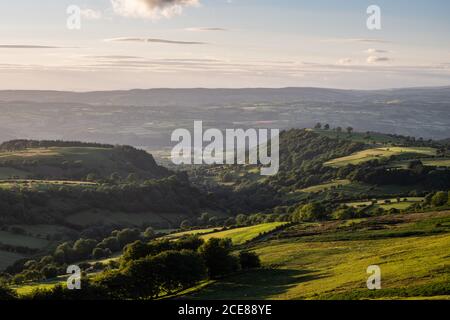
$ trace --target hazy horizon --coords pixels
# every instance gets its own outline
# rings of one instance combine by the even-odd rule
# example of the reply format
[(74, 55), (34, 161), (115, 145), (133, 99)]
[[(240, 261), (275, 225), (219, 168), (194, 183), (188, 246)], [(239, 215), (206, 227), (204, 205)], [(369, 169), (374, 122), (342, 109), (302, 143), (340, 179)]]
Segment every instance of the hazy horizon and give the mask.
[(0, 89), (0, 92), (15, 91), (24, 91), (47, 92), (59, 92), (82, 93), (105, 92), (130, 91), (164, 90), (265, 90), (300, 89), (326, 90), (347, 91), (360, 91), (364, 92), (379, 91), (402, 90), (417, 89), (441, 89), (450, 88), (450, 82), (448, 85), (432, 86), (422, 86), (392, 87), (380, 88), (362, 89), (350, 88), (346, 89), (334, 87), (325, 87), (303, 86), (268, 87), (146, 87), (148, 88), (142, 87), (115, 89), (93, 90), (84, 91), (72, 90), (57, 90), (49, 88), (47, 89)]

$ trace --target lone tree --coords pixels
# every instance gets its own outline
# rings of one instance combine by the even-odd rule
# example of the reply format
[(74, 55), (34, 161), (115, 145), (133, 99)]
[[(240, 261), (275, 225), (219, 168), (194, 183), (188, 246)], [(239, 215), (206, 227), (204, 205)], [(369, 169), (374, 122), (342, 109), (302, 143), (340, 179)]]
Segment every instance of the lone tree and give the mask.
[(324, 128), (325, 130), (329, 130), (330, 129), (330, 125), (329, 124), (325, 124)]
[(350, 135), (352, 134), (353, 130), (353, 128), (349, 126), (349, 127), (346, 128), (347, 133)]
[(322, 127), (322, 125), (319, 121), (315, 126), (314, 128), (317, 129), (321, 129)]

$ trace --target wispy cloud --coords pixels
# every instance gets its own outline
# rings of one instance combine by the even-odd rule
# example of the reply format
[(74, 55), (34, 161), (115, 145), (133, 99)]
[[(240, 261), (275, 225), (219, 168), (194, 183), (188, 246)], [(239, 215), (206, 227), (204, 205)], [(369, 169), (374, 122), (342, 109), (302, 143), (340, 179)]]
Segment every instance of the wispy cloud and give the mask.
[(42, 45), (32, 45), (14, 44), (0, 44), (0, 49), (54, 49), (65, 48), (63, 47), (54, 46)]
[(185, 29), (186, 31), (197, 32), (217, 31), (228, 31), (228, 29), (217, 27), (190, 27), (192, 28), (187, 28)]
[(333, 39), (327, 39), (322, 41), (327, 42), (347, 43), (389, 43), (391, 42), (383, 39), (373, 38), (335, 38)]
[(111, 0), (113, 11), (117, 14), (125, 17), (138, 18), (158, 19), (162, 17), (169, 18), (178, 15), (180, 15), (185, 7), (196, 6), (200, 4), (199, 0)]
[(155, 43), (170, 44), (187, 45), (199, 45), (208, 44), (204, 42), (184, 41), (179, 41), (163, 39), (151, 38), (128, 37), (127, 37), (123, 37), (119, 38), (105, 39), (105, 41), (110, 42), (134, 42)]
[(373, 56), (370, 56), (367, 58), (367, 62), (370, 63), (385, 62), (390, 61), (390, 58), (388, 57)]
[(385, 53), (390, 53), (388, 52), (390, 51), (381, 49), (377, 49), (369, 48), (371, 49), (367, 49), (365, 52), (365, 53), (370, 54)]
[(138, 56), (124, 55), (89, 55), (87, 56), (83, 56), (84, 58), (88, 58), (100, 60), (108, 59), (125, 60), (139, 59), (143, 58)]

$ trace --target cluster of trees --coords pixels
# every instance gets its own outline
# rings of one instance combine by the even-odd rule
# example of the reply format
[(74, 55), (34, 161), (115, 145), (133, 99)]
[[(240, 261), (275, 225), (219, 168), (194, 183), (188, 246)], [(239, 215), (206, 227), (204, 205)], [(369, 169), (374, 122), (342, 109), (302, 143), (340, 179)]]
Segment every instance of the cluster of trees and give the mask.
[(315, 221), (319, 221), (328, 219), (328, 214), (327, 210), (325, 206), (318, 202), (311, 202), (313, 203), (306, 204), (298, 207), (292, 215), (292, 221), (296, 222)]
[(16, 274), (10, 279), (14, 283), (22, 283), (28, 281), (39, 281), (45, 279), (50, 279), (60, 275), (65, 274), (67, 266), (73, 263), (89, 259), (100, 259), (110, 257), (113, 253), (120, 252), (125, 246), (138, 240), (148, 240), (154, 238), (155, 234), (152, 228), (148, 227), (143, 233), (138, 229), (134, 229), (128, 228), (120, 230), (115, 230), (107, 237), (101, 240), (81, 238), (73, 242), (65, 242), (57, 246), (53, 253), (45, 256), (37, 260), (33, 259), (22, 262), (21, 261), (6, 270)]
[[(315, 125), (314, 129), (320, 129), (318, 130), (322, 129), (326, 131), (331, 130), (329, 129), (336, 131), (338, 134), (342, 132), (343, 131), (342, 127), (339, 126), (333, 129), (330, 128), (332, 127), (328, 124), (321, 125), (323, 124), (319, 122)], [(350, 135), (353, 131), (354, 130), (353, 127), (349, 126), (344, 130)]]
[[(63, 224), (64, 219), (69, 215), (85, 211), (100, 210), (115, 212), (119, 211), (129, 213), (151, 212), (164, 213), (175, 213), (194, 216), (200, 212), (202, 208), (206, 209), (211, 208), (217, 209), (219, 207), (212, 196), (203, 193), (191, 186), (187, 178), (181, 175), (158, 180), (150, 180), (137, 184), (103, 185), (93, 186), (88, 188), (71, 186), (72, 187), (58, 186), (50, 187), (44, 190), (31, 190), (27, 189), (15, 190), (0, 189), (0, 224), (8, 225), (15, 224)], [(64, 202), (64, 206), (59, 205)]]
[(153, 299), (188, 288), (207, 278), (217, 278), (240, 270), (260, 267), (259, 257), (253, 252), (241, 252), (237, 255), (232, 254), (232, 245), (230, 239), (211, 239), (205, 242), (197, 237), (191, 236), (176, 242), (164, 241), (157, 240), (146, 243), (139, 241), (127, 246), (119, 268), (107, 270), (92, 278), (84, 280), (82, 284), (83, 290), (68, 290), (60, 286), (50, 290), (36, 290), (26, 298), (30, 299), (144, 299)]
[(428, 207), (436, 208), (437, 207), (443, 207), (450, 206), (450, 191), (439, 191), (437, 192), (428, 194), (425, 198), (423, 206)]
[(338, 178), (343, 178), (375, 185), (421, 185), (427, 189), (443, 189), (450, 188), (450, 169), (445, 169), (439, 170), (433, 167), (424, 166), (420, 160), (411, 161), (406, 169), (384, 167), (386, 163), (377, 159), (355, 166), (356, 165), (351, 165), (340, 169), (337, 174)]

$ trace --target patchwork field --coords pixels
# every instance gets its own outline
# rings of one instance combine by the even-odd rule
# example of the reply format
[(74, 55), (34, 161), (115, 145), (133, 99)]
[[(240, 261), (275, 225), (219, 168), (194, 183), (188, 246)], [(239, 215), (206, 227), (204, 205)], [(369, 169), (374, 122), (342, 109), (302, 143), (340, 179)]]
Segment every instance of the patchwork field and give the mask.
[(388, 210), (393, 208), (403, 210), (408, 208), (415, 203), (424, 201), (424, 197), (407, 197), (405, 198), (401, 198), (399, 203), (397, 198), (393, 199), (380, 199), (372, 201), (368, 201), (354, 202), (346, 203), (347, 206), (357, 208), (363, 208), (372, 205)]
[(399, 155), (424, 156), (436, 156), (436, 149), (432, 148), (423, 147), (384, 147), (382, 148), (376, 148), (364, 150), (353, 154), (349, 156), (334, 159), (325, 163), (325, 165), (329, 166), (336, 167), (336, 168), (346, 166), (350, 164), (356, 165), (365, 162), (377, 159), (385, 158), (389, 158), (390, 156)]

